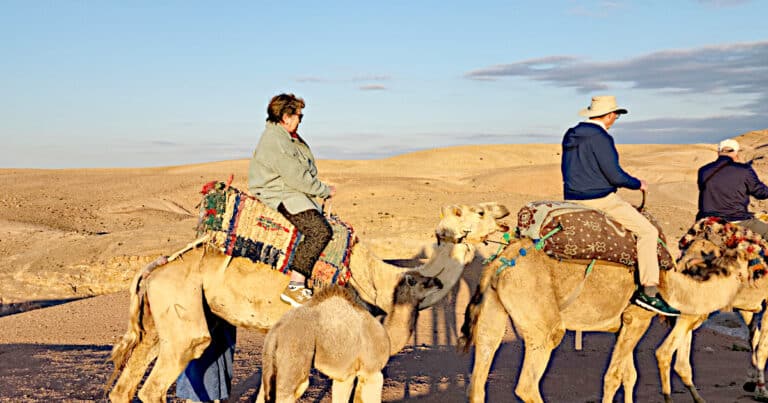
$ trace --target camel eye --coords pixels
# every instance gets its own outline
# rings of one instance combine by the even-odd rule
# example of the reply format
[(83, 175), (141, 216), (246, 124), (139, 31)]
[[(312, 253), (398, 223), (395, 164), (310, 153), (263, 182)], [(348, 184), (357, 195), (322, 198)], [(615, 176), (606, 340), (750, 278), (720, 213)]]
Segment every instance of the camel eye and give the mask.
[(479, 209), (478, 214), (480, 217), (484, 217), (485, 213), (485, 211), (484, 210), (480, 210)]

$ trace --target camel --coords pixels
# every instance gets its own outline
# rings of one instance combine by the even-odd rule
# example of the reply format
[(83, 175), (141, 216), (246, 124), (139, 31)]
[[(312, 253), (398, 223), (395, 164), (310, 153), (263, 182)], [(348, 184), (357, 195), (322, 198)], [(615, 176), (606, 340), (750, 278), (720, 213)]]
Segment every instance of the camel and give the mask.
[[(744, 320), (750, 326), (753, 354), (753, 364), (758, 371), (756, 397), (761, 398), (767, 395), (764, 372), (766, 359), (768, 355), (765, 332), (760, 332), (752, 323), (754, 314), (762, 310), (762, 304), (768, 296), (768, 280), (765, 276), (753, 281), (741, 281), (742, 285), (733, 299), (728, 300), (727, 295), (721, 295), (713, 301), (709, 295), (696, 289), (689, 289), (685, 292), (684, 286), (677, 287), (673, 284), (667, 284), (671, 295), (676, 295), (671, 299), (681, 306), (705, 306), (712, 302), (719, 301), (722, 305), (710, 312), (702, 314), (685, 314), (677, 318), (673, 328), (656, 351), (657, 362), (661, 379), (662, 394), (666, 402), (672, 402), (670, 369), (673, 356), (676, 352), (674, 369), (696, 402), (704, 402), (693, 382), (693, 375), (690, 359), (692, 332), (703, 324), (713, 311), (732, 308), (737, 309)], [(720, 247), (705, 239), (701, 239), (694, 242), (678, 260), (678, 266), (688, 267), (696, 265), (717, 270), (724, 268), (730, 272), (735, 273), (735, 277), (750, 278), (748, 262), (743, 253), (739, 253), (738, 245), (731, 248)], [(623, 342), (634, 348), (644, 332), (629, 331), (623, 335)], [(763, 326), (768, 320), (764, 315)]]
[(269, 332), (266, 338), (262, 361), (263, 373), (261, 386), (257, 402), (293, 402), (302, 396), (309, 383), (309, 373), (313, 366), (332, 379), (332, 402), (348, 403), (356, 378), (357, 382), (355, 402), (380, 402), (384, 378), (382, 372), (390, 356), (400, 351), (411, 338), (418, 316), (418, 304), (430, 294), (438, 291), (443, 287), (439, 280), (422, 276), (416, 272), (410, 272), (403, 275), (394, 292), (392, 311), (387, 313), (383, 325), (358, 303), (351, 291), (338, 287), (331, 287), (322, 291), (308, 304), (285, 314)]
[[(542, 402), (539, 383), (548, 365), (552, 350), (558, 346), (567, 330), (620, 332), (604, 380), (603, 402), (611, 402), (618, 388), (624, 386), (625, 402), (631, 402), (637, 375), (633, 359), (633, 351), (637, 340), (645, 333), (655, 313), (630, 304), (630, 298), (636, 287), (634, 276), (625, 266), (606, 262), (598, 262), (588, 271), (588, 262), (583, 263), (558, 261), (535, 249), (532, 239), (513, 239), (499, 257), (484, 268), (479, 285), (467, 309), (460, 346), (468, 350), (471, 345), (475, 345), (474, 364), (468, 392), (471, 403), (485, 401), (485, 386), (492, 361), (503, 337), (506, 314), (510, 317), (517, 332), (524, 340), (525, 354), (515, 392), (524, 402)], [(699, 316), (712, 312), (734, 300), (743, 285), (744, 268), (730, 272), (728, 276), (714, 276), (706, 282), (700, 282), (675, 269), (662, 272), (659, 289), (665, 299), (685, 314)], [(454, 226), (469, 226), (472, 215), (460, 214), (457, 220), (466, 222)]]
[[(160, 266), (151, 265), (135, 275), (130, 287), (129, 329), (113, 349), (110, 359), (114, 364), (114, 370), (106, 386), (114, 385), (108, 396), (114, 402), (130, 402), (148, 366), (156, 359), (154, 366), (138, 394), (143, 402), (165, 402), (167, 390), (190, 361), (200, 356), (211, 341), (203, 311), (203, 298), (207, 302), (212, 312), (233, 325), (240, 327), (268, 330), (290, 309), (290, 305), (281, 302), (279, 296), (290, 278), (262, 264), (257, 264), (245, 258), (233, 258), (205, 245), (185, 252), (182, 257)], [(438, 278), (445, 288), (428, 296), (419, 305), (419, 309), (425, 309), (440, 301), (458, 281), (466, 264), (464, 258), (475, 251), (474, 243), (482, 242), (490, 233), (506, 228), (498, 220), (509, 213), (505, 207), (494, 202), (473, 207), (472, 216), (483, 215), (469, 226), (458, 229), (447, 227), (458, 223), (450, 221), (439, 223), (436, 230), (439, 239), (447, 233), (461, 232), (455, 243), (442, 243), (437, 246), (430, 260), (419, 269), (420, 275)], [(350, 259), (351, 285), (364, 301), (388, 312), (392, 310), (394, 290), (407, 269), (388, 264), (378, 259), (362, 243), (358, 242), (353, 248)]]

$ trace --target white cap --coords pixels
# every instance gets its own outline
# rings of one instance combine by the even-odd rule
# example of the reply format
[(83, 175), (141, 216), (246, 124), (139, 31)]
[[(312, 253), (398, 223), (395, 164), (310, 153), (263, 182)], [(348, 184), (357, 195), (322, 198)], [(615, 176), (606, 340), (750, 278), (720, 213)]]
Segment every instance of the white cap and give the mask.
[(732, 150), (733, 152), (737, 152), (740, 150), (740, 146), (738, 142), (735, 140), (731, 139), (727, 139), (722, 141), (718, 144), (718, 152), (722, 152), (723, 150), (728, 149)]

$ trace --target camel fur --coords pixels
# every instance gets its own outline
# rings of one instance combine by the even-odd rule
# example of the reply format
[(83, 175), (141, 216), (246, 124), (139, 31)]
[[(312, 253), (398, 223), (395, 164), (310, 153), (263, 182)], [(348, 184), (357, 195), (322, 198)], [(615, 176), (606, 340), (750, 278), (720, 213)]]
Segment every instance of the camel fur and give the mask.
[(348, 403), (356, 378), (357, 384), (356, 402), (380, 402), (383, 384), (382, 371), (390, 356), (400, 351), (411, 337), (418, 315), (418, 304), (428, 295), (441, 289), (442, 285), (437, 279), (422, 276), (415, 271), (405, 274), (395, 289), (392, 310), (387, 314), (383, 325), (359, 305), (351, 291), (335, 286), (322, 291), (309, 303), (285, 314), (269, 332), (266, 338), (262, 362), (263, 372), (261, 388), (256, 402), (293, 402), (301, 397), (309, 383), (309, 373), (313, 366), (332, 379), (332, 402)]
[[(232, 258), (206, 246), (195, 248), (183, 254), (181, 258), (151, 270), (142, 271), (135, 276), (131, 285), (128, 331), (113, 348), (110, 359), (114, 364), (114, 370), (106, 388), (112, 387), (108, 397), (114, 402), (130, 402), (150, 364), (156, 362), (138, 394), (143, 402), (165, 402), (167, 390), (191, 360), (199, 357), (211, 341), (203, 310), (203, 298), (207, 302), (212, 312), (233, 325), (240, 327), (268, 330), (291, 308), (279, 300), (280, 293), (287, 285), (289, 278), (265, 265), (253, 262), (245, 258)], [(509, 210), (495, 202), (482, 206), (483, 218), (471, 227), (456, 229), (452, 228), (457, 222), (441, 220), (436, 229), (436, 235), (462, 232), (462, 242), (441, 244), (437, 246), (431, 259), (417, 271), (425, 277), (436, 277), (444, 285), (443, 289), (430, 295), (421, 302), (419, 309), (430, 307), (447, 295), (458, 281), (464, 268), (474, 257), (475, 243), (481, 242), (490, 234), (502, 228), (497, 220), (507, 215)], [(351, 280), (350, 284), (365, 302), (375, 305), (387, 312), (392, 310), (394, 291), (407, 269), (388, 264), (378, 259), (366, 248), (364, 243), (360, 242), (353, 247), (350, 259)]]
[[(468, 392), (470, 402), (483, 402), (485, 398), (485, 386), (493, 359), (502, 339), (507, 315), (511, 318), (518, 335), (523, 338), (525, 351), (523, 363), (515, 393), (524, 402), (543, 402), (539, 385), (550, 359), (552, 350), (558, 346), (567, 330), (620, 332), (604, 379), (603, 402), (611, 402), (619, 387), (624, 387), (625, 402), (631, 402), (637, 376), (633, 358), (634, 346), (647, 329), (654, 313), (630, 304), (630, 298), (636, 288), (634, 274), (624, 266), (597, 262), (590, 273), (586, 271), (588, 262), (568, 262), (555, 260), (535, 248), (532, 239), (515, 239), (505, 249), (499, 258), (485, 266), (477, 289), (467, 308), (461, 344), (465, 349), (474, 344), (474, 364)], [(732, 302), (743, 285), (746, 267), (739, 266), (728, 272), (727, 276), (712, 276), (708, 282), (700, 282), (674, 269), (661, 272), (659, 290), (664, 298), (685, 314), (698, 316), (708, 313)], [(471, 215), (462, 213), (460, 217), (471, 219)], [(516, 262), (511, 268), (506, 262)]]

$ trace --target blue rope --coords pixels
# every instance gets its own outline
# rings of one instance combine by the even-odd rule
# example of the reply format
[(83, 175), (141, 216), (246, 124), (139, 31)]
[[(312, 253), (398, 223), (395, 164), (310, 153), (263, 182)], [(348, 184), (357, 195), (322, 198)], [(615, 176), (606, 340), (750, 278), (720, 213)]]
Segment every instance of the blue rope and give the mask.
[[(516, 260), (518, 259), (507, 259), (503, 257), (500, 257), (499, 260), (502, 264), (500, 266), (496, 271), (496, 275), (498, 276), (502, 271), (508, 267), (514, 267), (516, 264)], [(520, 257), (523, 257), (527, 255), (527, 250), (524, 248), (520, 248), (519, 253)]]

